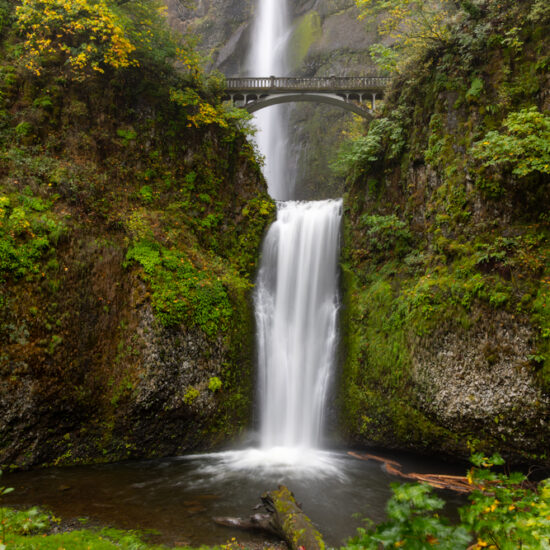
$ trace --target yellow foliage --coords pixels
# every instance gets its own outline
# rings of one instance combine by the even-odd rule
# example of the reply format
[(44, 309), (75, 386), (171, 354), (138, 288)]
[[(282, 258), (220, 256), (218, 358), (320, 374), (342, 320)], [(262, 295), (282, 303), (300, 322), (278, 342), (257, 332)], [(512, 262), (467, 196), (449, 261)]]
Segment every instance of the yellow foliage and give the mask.
[(24, 62), (26, 67), (38, 75), (42, 72), (42, 57), (62, 55), (74, 76), (81, 79), (90, 71), (103, 72), (106, 66), (114, 68), (137, 66), (139, 62), (132, 56), (136, 49), (130, 39), (121, 19), (105, 0), (22, 0), (21, 5), (16, 8), (17, 26), (24, 37)]
[(185, 108), (188, 113), (187, 117), (189, 126), (199, 127), (211, 124), (216, 124), (227, 129), (228, 125), (225, 114), (222, 106), (216, 106), (203, 100), (197, 92), (190, 88), (183, 90), (172, 89), (170, 92), (170, 100)]

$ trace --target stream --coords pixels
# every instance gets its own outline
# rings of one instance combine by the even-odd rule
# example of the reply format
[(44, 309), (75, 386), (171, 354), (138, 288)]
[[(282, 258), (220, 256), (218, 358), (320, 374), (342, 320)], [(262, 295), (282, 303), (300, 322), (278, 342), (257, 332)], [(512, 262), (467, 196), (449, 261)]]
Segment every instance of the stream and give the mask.
[[(64, 519), (85, 518), (82, 527), (101, 525), (127, 529), (154, 530), (157, 534), (148, 537), (152, 542), (173, 545), (185, 543), (195, 546), (221, 544), (235, 537), (241, 542), (261, 544), (267, 540), (265, 534), (240, 531), (216, 525), (211, 518), (218, 516), (247, 517), (254, 513), (262, 493), (284, 483), (294, 492), (297, 500), (320, 530), (328, 546), (339, 547), (362, 523), (360, 519), (367, 516), (376, 522), (384, 519), (384, 507), (390, 495), (390, 483), (400, 480), (386, 473), (381, 463), (355, 459), (343, 452), (277, 449), (266, 452), (256, 449), (241, 450), (117, 464), (52, 468), (3, 475), (2, 483), (16, 490), (4, 498), (5, 504), (19, 507), (41, 505)], [(464, 466), (451, 466), (409, 455), (384, 454), (402, 463), (404, 471), (464, 474)], [(447, 491), (440, 492), (447, 502), (450, 513), (464, 502), (464, 498)]]

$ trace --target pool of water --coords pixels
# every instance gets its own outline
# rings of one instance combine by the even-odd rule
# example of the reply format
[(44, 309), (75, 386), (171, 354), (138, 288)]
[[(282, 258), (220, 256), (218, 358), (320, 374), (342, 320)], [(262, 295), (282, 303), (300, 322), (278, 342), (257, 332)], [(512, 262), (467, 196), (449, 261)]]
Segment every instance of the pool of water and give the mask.
[[(130, 529), (156, 530), (155, 542), (170, 544), (221, 544), (234, 537), (244, 542), (263, 542), (265, 534), (240, 531), (216, 525), (211, 518), (218, 516), (245, 517), (255, 513), (262, 493), (284, 483), (292, 490), (303, 509), (321, 531), (329, 545), (337, 547), (353, 534), (364, 516), (376, 521), (384, 520), (384, 507), (391, 493), (390, 483), (401, 480), (387, 473), (381, 463), (356, 459), (343, 452), (316, 451), (293, 449), (245, 450), (103, 465), (51, 468), (5, 475), (2, 483), (16, 490), (5, 498), (5, 504), (17, 506), (42, 505), (63, 518), (86, 518), (90, 523)], [(443, 473), (464, 473), (461, 467), (449, 467), (410, 456), (398, 456), (404, 471)], [(462, 498), (443, 491), (442, 496), (447, 500), (451, 509), (464, 502)]]

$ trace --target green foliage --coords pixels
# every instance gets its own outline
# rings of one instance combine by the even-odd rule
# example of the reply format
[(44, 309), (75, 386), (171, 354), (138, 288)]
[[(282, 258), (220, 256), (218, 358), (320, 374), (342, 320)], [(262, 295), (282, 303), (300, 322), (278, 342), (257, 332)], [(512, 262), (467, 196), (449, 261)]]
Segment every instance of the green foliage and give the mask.
[(393, 484), (392, 486), (393, 495), (387, 505), (388, 520), (374, 529), (368, 530), (363, 528), (359, 529), (356, 537), (348, 541), (346, 548), (350, 550), (377, 550), (381, 548), (397, 548), (402, 547), (413, 550), (422, 550), (433, 547), (449, 550), (466, 549), (471, 538), (464, 526), (453, 527), (447, 519), (440, 517), (438, 511), (444, 507), (444, 501), (434, 495), (430, 487), (426, 485), (414, 484)]
[(224, 127), (228, 126), (224, 115), (225, 113), (221, 106), (215, 106), (204, 100), (197, 91), (191, 88), (183, 89), (170, 89), (170, 97), (171, 101), (184, 108), (188, 113), (189, 126), (199, 127), (214, 124)]
[(528, 16), (528, 20), (536, 24), (541, 24), (550, 22), (550, 6), (546, 0), (535, 0), (532, 6)]
[(478, 467), (471, 470), (468, 475), (469, 482), (476, 487), (470, 498), (471, 505), (460, 509), (461, 522), (478, 538), (476, 548), (489, 548), (539, 550), (547, 547), (550, 535), (550, 479), (542, 481), (536, 489), (531, 486), (522, 473), (500, 474), (490, 471), (491, 466), (504, 463), (499, 454), (488, 458), (481, 455), (475, 455), (472, 460)]
[(145, 185), (140, 188), (139, 192), (139, 196), (143, 203), (147, 204), (151, 204), (153, 200), (153, 190), (151, 186), (149, 185)]
[(208, 385), (208, 389), (214, 393), (222, 388), (222, 384), (221, 380), (217, 377), (214, 376), (209, 379)]
[(397, 111), (390, 116), (392, 117), (376, 119), (370, 123), (367, 134), (346, 142), (342, 146), (339, 151), (336, 160), (331, 164), (331, 168), (339, 175), (348, 176), (351, 180), (355, 180), (367, 172), (378, 162), (384, 159), (391, 160), (396, 159), (402, 151), (405, 144), (405, 135), (401, 120), (401, 113)]
[(16, 278), (40, 274), (40, 261), (51, 246), (55, 245), (60, 237), (65, 231), (65, 224), (53, 215), (46, 212), (52, 205), (40, 198), (26, 195), (21, 195), (12, 199), (6, 196), (0, 196), (0, 280), (10, 275)]
[(17, 134), (20, 138), (21, 137), (27, 136), (31, 134), (33, 130), (33, 127), (31, 123), (27, 122), (21, 122), (16, 126), (15, 130), (16, 136)]
[(153, 306), (163, 324), (170, 326), (186, 321), (192, 326), (197, 326), (208, 336), (213, 337), (229, 327), (232, 309), (226, 289), (221, 281), (203, 268), (196, 267), (186, 254), (174, 249), (167, 249), (155, 242), (147, 241), (139, 241), (129, 248), (126, 257), (128, 261), (136, 261), (143, 267), (144, 279), (150, 283), (153, 292), (152, 299)]
[(3, 509), (4, 518), (3, 519), (3, 526), (5, 530), (4, 540), (8, 543), (10, 535), (24, 535), (40, 533), (50, 529), (50, 520), (49, 515), (43, 512), (38, 507), (33, 507), (25, 511), (15, 510), (8, 508)]
[(466, 93), (466, 99), (472, 100), (478, 98), (483, 90), (484, 86), (484, 83), (482, 79), (476, 76), (472, 81), (471, 85), (469, 89)]
[(396, 72), (398, 69), (399, 54), (395, 49), (380, 43), (370, 45), (369, 51), (371, 58), (379, 68), (383, 71), (390, 73)]
[(469, 498), (470, 504), (460, 509), (461, 524), (452, 527), (447, 519), (437, 513), (443, 506), (443, 501), (434, 495), (430, 486), (418, 484), (392, 485), (393, 495), (387, 506), (388, 520), (372, 529), (359, 529), (357, 536), (349, 541), (346, 547), (351, 550), (401, 547), (422, 550), (433, 547), (457, 550), (483, 550), (513, 550), (519, 548), (530, 550), (540, 550), (547, 548), (550, 535), (550, 479), (545, 480), (536, 488), (528, 485), (524, 474), (514, 473), (509, 475), (493, 473), (489, 468), (504, 462), (499, 455), (487, 458), (482, 455), (475, 455), (472, 460), (479, 467), (470, 469), (468, 480), (475, 488)]
[(379, 215), (371, 215), (365, 214), (360, 219), (360, 225), (366, 229), (366, 234), (368, 237), (368, 246), (370, 250), (377, 253), (382, 252), (393, 251), (396, 256), (400, 256), (408, 250), (412, 236), (408, 228), (407, 223), (399, 219), (395, 214), (383, 216)]
[(475, 143), (472, 149), (473, 158), (481, 162), (482, 169), (493, 168), (509, 172), (519, 177), (524, 177), (536, 173), (550, 175), (550, 116), (540, 112), (535, 106), (517, 112), (513, 112), (508, 115), (503, 124), (505, 130), (501, 132), (493, 131), (488, 132), (483, 139)]
[(449, 0), (409, 1), (404, 2), (400, 0), (355, 0), (360, 12), (360, 18), (365, 18), (372, 22), (377, 21), (379, 34), (390, 36), (394, 43), (391, 49), (380, 44), (371, 49), (371, 54), (380, 67), (393, 72), (402, 70), (405, 65), (420, 57), (428, 46), (447, 44), (450, 39), (449, 26), (448, 22), (454, 10), (454, 3)]
[[(251, 135), (255, 132), (250, 124), (252, 117), (246, 110), (224, 105), (217, 101), (221, 95), (220, 91), (216, 93), (212, 94), (212, 90), (208, 90), (208, 86), (212, 81), (211, 77), (205, 84), (208, 91), (206, 95), (210, 97), (208, 100), (196, 90), (190, 87), (182, 88), (172, 88), (170, 91), (170, 100), (184, 109), (187, 114), (188, 125), (197, 128), (214, 124), (227, 129), (236, 128)], [(220, 90), (224, 87), (220, 85)]]
[[(4, 543), (6, 540), (7, 523), (6, 520), (6, 509), (0, 507), (0, 521), (1, 533), (0, 546), (0, 550), (5, 550), (6, 547)], [(14, 489), (10, 487), (0, 486), (0, 498), (5, 495), (11, 493)], [(2, 474), (2, 470), (0, 470), (0, 477)]]

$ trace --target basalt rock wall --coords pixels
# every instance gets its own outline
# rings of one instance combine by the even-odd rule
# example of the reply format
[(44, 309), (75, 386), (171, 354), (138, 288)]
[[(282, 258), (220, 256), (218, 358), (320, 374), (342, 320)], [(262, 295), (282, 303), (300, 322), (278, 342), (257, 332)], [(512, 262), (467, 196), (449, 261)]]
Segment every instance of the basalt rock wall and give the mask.
[[(472, 14), (458, 12), (448, 42), (429, 48), (394, 81), (383, 112), (366, 130), (363, 159), (350, 162), (343, 268), (346, 303), (343, 309), (346, 359), (341, 384), (342, 426), (351, 442), (467, 457), (473, 450), (490, 453), (497, 450), (511, 459), (548, 463), (548, 439), (550, 435), (549, 333), (549, 231), (547, 206), (550, 202), (550, 183), (547, 169), (534, 169), (518, 175), (514, 147), (522, 147), (522, 139), (548, 139), (549, 87), (547, 33), (550, 13), (542, 17), (538, 2), (500, 5), (482, 1), (485, 11)], [(498, 158), (498, 143), (506, 143), (508, 161), (486, 164), (479, 153), (495, 139), (489, 159)], [(503, 37), (515, 27), (520, 47), (511, 47)], [(539, 120), (533, 127), (527, 120), (532, 116)], [(523, 121), (511, 131), (512, 120)]]

